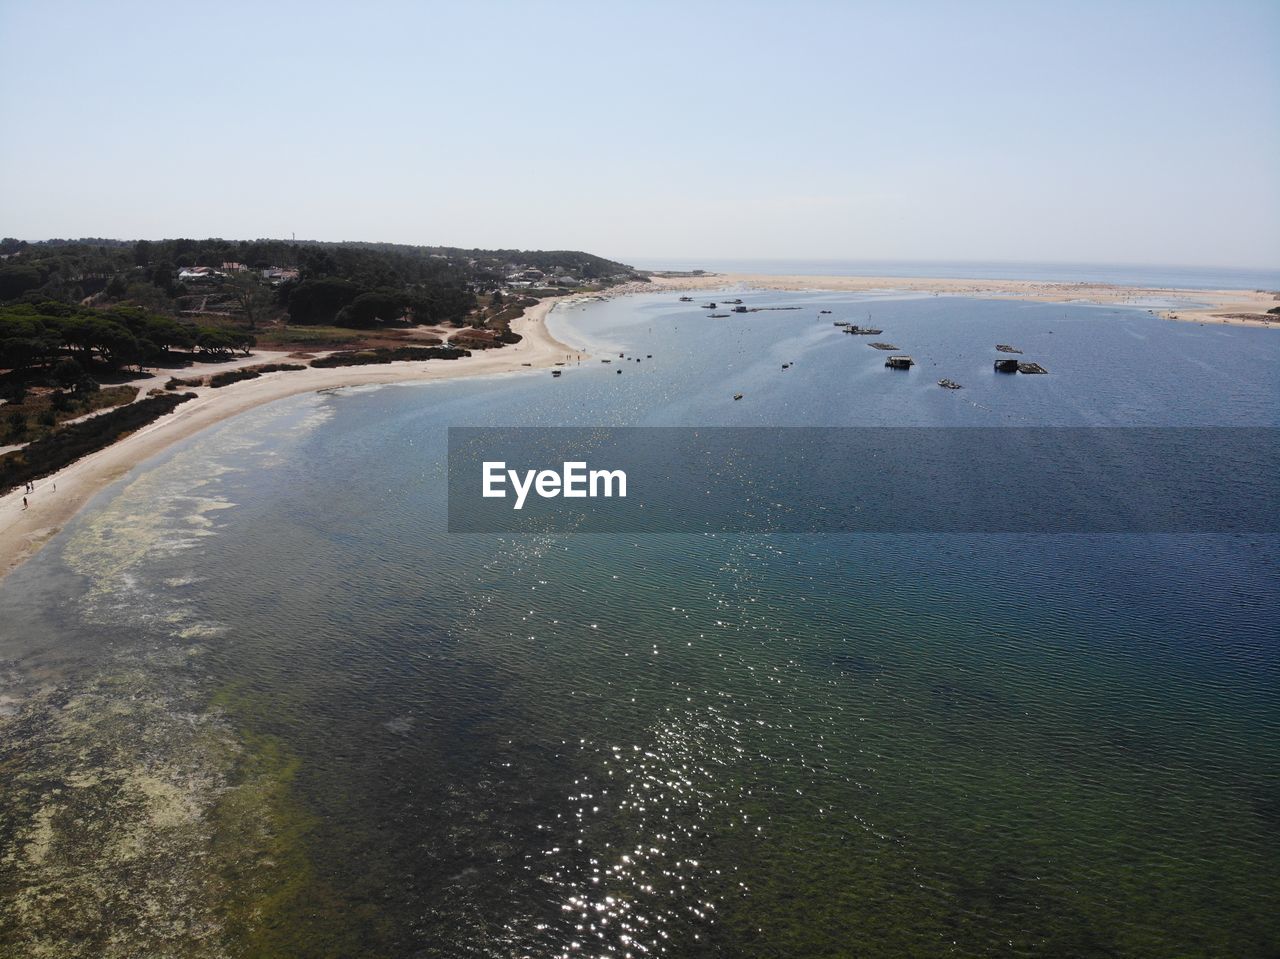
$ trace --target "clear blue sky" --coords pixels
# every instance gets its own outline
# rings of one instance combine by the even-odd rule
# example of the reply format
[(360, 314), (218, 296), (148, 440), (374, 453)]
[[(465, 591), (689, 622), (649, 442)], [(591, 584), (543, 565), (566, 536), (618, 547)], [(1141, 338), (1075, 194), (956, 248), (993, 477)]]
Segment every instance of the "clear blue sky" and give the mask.
[(288, 236), (530, 248), (580, 248), (610, 256), (1041, 260), (1280, 267), (1280, 2), (932, 3), (378, 3), (67, 3), (48, 0), (0, 0), (0, 234), (35, 239), (57, 236)]

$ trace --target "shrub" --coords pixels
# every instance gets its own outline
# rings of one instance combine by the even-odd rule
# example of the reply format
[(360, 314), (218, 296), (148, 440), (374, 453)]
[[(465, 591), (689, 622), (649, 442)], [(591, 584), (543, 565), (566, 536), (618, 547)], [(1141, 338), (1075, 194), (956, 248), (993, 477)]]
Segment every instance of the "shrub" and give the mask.
[(249, 379), (257, 378), (261, 375), (258, 371), (250, 368), (245, 368), (214, 373), (209, 379), (209, 385), (213, 388), (218, 388)]
[(265, 373), (284, 371), (297, 371), (305, 369), (304, 365), (280, 363), (273, 363), (259, 366), (225, 371), (213, 374), (210, 378), (209, 385), (214, 388), (219, 388), (239, 381), (256, 378)]
[(349, 366), (383, 364), (395, 361), (441, 359), (451, 360), (470, 355), (470, 351), (446, 346), (437, 347), (404, 347), (392, 349), (382, 348), (369, 350), (340, 352), (311, 361), (312, 368), (335, 368)]
[(16, 486), (20, 483), (34, 480), (54, 472), (82, 457), (112, 444), (121, 437), (165, 415), (182, 403), (195, 398), (195, 393), (177, 395), (170, 394), (141, 400), (115, 409), (101, 415), (69, 425), (16, 451), (0, 456), (0, 493)]

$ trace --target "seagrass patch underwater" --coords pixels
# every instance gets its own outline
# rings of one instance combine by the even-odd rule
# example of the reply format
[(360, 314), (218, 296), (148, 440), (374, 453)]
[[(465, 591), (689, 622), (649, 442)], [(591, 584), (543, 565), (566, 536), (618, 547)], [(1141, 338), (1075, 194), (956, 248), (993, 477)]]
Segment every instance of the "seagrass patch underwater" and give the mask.
[[(444, 453), (448, 426), (1037, 426), (1277, 426), (1277, 346), (1261, 331), (1164, 324), (1140, 310), (968, 300), (742, 292), (754, 304), (804, 307), (717, 322), (659, 295), (580, 306), (553, 320), (565, 342), (594, 347), (593, 360), (563, 372), (300, 397), (237, 418), (175, 449), (105, 493), (40, 556), (0, 585), (0, 768), (0, 950), (20, 955), (645, 956), (1268, 955), (1280, 947), (1280, 693), (1276, 536), (1260, 534), (517, 535), (447, 532)], [(868, 315), (918, 362), (904, 375), (831, 321)], [(1051, 375), (996, 377), (990, 349), (1010, 336)]]

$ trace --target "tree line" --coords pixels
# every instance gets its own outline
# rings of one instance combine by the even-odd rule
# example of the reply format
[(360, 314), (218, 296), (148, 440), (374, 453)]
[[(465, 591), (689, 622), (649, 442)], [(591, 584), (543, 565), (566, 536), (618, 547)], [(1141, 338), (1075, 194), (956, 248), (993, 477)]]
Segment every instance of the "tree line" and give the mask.
[(20, 374), (41, 366), (54, 373), (59, 386), (72, 387), (98, 364), (112, 370), (163, 362), (175, 351), (197, 352), (211, 359), (227, 358), (237, 351), (247, 353), (256, 340), (252, 335), (241, 331), (201, 326), (134, 307), (94, 309), (48, 300), (0, 305), (0, 368)]
[[(512, 264), (535, 267), (546, 272), (564, 271), (585, 280), (625, 279), (635, 275), (627, 265), (578, 251), (491, 251), (375, 243), (331, 243), (273, 240), (178, 239), (125, 241), (104, 239), (54, 240), (31, 243), (8, 237), (0, 242), (0, 303), (26, 298), (108, 306), (126, 304), (161, 313), (176, 313), (189, 306), (188, 299), (222, 291), (236, 300), (236, 289), (221, 290), (228, 282), (222, 278), (187, 285), (178, 278), (180, 269), (204, 265), (220, 271), (224, 263), (241, 265), (265, 291), (267, 308), (289, 323), (369, 327), (393, 322), (461, 323), (476, 306), (476, 294), (498, 290)], [(266, 283), (260, 272), (273, 266), (298, 273), (283, 283)]]

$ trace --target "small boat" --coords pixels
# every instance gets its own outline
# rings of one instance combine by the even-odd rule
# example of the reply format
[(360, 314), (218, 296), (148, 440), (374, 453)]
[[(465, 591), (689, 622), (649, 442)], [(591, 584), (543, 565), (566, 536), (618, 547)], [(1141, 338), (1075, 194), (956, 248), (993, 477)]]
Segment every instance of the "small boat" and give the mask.
[(997, 351), (1012, 354), (1020, 354), (1023, 352), (1008, 344), (997, 344), (996, 347)]
[(741, 400), (745, 394), (739, 393), (735, 394), (733, 398), (736, 401)]
[(726, 313), (713, 313), (709, 314), (709, 318), (726, 318), (730, 315)]
[(617, 373), (620, 375), (623, 371), (619, 368), (616, 372)]
[(601, 362), (604, 363), (611, 363), (611, 359), (602, 359)]
[(954, 390), (962, 388), (961, 384), (947, 378), (943, 378), (938, 381), (939, 386), (950, 390)]
[(740, 304), (744, 302), (739, 298), (734, 299), (730, 299), (722, 301), (727, 304)]
[(785, 371), (786, 370), (790, 367), (790, 363), (783, 363), (781, 368)]
[(648, 354), (647, 353), (646, 358), (652, 358), (652, 354)]
[(833, 321), (833, 326), (838, 327), (842, 327), (847, 328), (851, 326), (850, 321)]
[(562, 370), (552, 370), (552, 377), (560, 377), (562, 374)]
[(833, 311), (829, 310), (819, 310), (820, 314), (829, 314)]
[(700, 308), (713, 310), (717, 308), (717, 304), (714, 302), (710, 302), (701, 306), (703, 307)]
[(678, 298), (680, 302), (692, 302), (693, 298), (689, 296), (682, 296)]
[(887, 367), (894, 369), (908, 370), (914, 363), (913, 358), (907, 355), (894, 355), (887, 358), (884, 365)]
[(731, 312), (744, 314), (748, 312), (748, 308), (744, 305), (740, 305), (733, 308), (735, 309)]
[(520, 364), (525, 367), (530, 367), (533, 365), (530, 363), (524, 363)]

